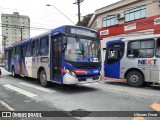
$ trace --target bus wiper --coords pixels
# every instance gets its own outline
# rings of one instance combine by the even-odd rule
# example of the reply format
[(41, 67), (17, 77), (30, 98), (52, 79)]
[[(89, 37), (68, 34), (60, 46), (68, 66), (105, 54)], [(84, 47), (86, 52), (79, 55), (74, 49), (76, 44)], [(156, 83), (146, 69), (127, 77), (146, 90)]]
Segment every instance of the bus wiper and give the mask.
[(79, 46), (83, 56), (83, 60), (84, 58), (84, 47), (83, 43), (80, 43)]

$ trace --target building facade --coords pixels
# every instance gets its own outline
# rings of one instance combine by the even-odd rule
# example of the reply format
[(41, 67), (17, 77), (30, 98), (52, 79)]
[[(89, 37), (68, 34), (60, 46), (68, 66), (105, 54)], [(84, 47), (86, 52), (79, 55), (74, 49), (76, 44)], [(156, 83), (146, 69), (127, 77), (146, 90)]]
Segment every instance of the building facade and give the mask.
[(14, 12), (13, 14), (1, 14), (2, 32), (2, 52), (4, 52), (4, 49), (9, 46), (18, 41), (26, 39), (30, 37), (30, 18), (27, 16), (21, 15), (20, 16), (18, 12)]
[(136, 36), (140, 36), (156, 34), (160, 34), (160, 0), (122, 0), (118, 2), (104, 7), (97, 10), (95, 12), (90, 21), (88, 25), (88, 27), (93, 29), (97, 29), (102, 39), (101, 42), (102, 57), (102, 61), (106, 60), (105, 59), (106, 43), (109, 40), (115, 40), (119, 38), (126, 38)]

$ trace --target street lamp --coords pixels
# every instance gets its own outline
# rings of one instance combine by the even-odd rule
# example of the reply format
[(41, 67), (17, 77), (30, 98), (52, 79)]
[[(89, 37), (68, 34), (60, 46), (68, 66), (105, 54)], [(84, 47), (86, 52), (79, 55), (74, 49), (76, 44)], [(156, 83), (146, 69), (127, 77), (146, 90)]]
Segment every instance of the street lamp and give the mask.
[(72, 23), (75, 25), (73, 21), (69, 18), (62, 12), (56, 7), (55, 6), (50, 4), (46, 4), (46, 6), (52, 6), (64, 16)]

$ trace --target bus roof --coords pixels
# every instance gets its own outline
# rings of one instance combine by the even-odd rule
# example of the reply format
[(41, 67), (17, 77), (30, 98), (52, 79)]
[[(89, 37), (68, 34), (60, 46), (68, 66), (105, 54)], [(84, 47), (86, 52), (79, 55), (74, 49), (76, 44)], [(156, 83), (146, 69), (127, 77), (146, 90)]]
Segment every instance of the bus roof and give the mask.
[(107, 43), (111, 44), (110, 43), (124, 41), (125, 42), (126, 41), (139, 40), (143, 39), (156, 38), (160, 38), (160, 34), (157, 34), (153, 35), (148, 35), (135, 37), (122, 38), (114, 39), (115, 40), (111, 39), (113, 40), (109, 40), (105, 43), (109, 44)]
[(49, 35), (47, 34), (52, 34), (56, 32), (66, 32), (66, 28), (72, 27), (75, 28), (79, 28), (83, 29), (81, 28), (88, 30), (90, 30), (94, 32), (98, 32), (95, 30), (91, 29), (81, 26), (66, 25), (65, 25), (58, 27), (54, 29), (52, 29), (47, 32), (41, 34), (28, 39), (21, 41), (18, 42), (13, 44), (7, 48), (5, 49), (11, 49), (13, 47), (18, 46), (22, 46), (22, 45), (31, 41), (34, 39), (38, 38), (42, 36)]
[(136, 40), (146, 39), (153, 38), (159, 38), (160, 36), (160, 34), (156, 34), (154, 35), (148, 35), (135, 37), (129, 37), (124, 39), (123, 41), (127, 41)]

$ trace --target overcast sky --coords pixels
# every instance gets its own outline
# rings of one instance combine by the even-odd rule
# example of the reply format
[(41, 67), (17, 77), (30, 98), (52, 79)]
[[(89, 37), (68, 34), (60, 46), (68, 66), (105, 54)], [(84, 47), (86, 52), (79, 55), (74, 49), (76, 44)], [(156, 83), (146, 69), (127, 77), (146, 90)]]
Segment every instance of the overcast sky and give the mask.
[[(68, 25), (66, 24), (72, 25), (72, 23), (67, 19), (52, 6), (46, 6), (46, 4), (51, 4), (55, 6), (56, 7), (68, 17), (76, 24), (78, 20), (78, 15), (77, 17), (78, 10), (78, 6), (74, 4), (73, 3), (77, 0), (0, 0), (0, 13), (3, 14), (3, 13), (7, 14), (11, 14), (14, 12), (19, 12), (20, 15), (26, 15), (30, 17), (31, 27), (40, 28), (52, 29), (59, 26), (64, 25)], [(84, 0), (82, 4), (81, 2), (81, 16), (84, 16), (91, 13), (94, 13), (95, 10), (108, 5), (116, 2), (120, 0)], [(34, 29), (36, 30), (31, 30), (31, 37), (35, 36), (39, 34), (48, 31), (44, 29), (42, 30)], [(2, 34), (1, 31), (0, 29), (0, 34)]]

